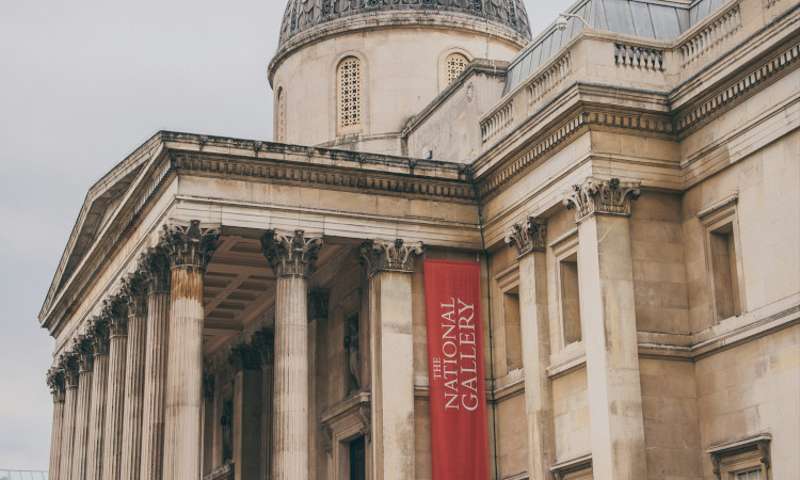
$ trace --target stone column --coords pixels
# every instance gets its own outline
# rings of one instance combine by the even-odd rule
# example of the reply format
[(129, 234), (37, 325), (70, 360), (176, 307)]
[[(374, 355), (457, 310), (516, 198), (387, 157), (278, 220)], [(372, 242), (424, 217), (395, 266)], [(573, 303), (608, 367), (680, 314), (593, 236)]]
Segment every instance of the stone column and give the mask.
[(65, 378), (65, 395), (63, 427), (61, 442), (61, 448), (59, 472), (59, 480), (70, 480), (72, 469), (73, 450), (75, 434), (75, 428), (78, 394), (79, 374), (78, 353), (71, 351), (64, 355), (62, 362)]
[(308, 479), (308, 415), (309, 411), (308, 384), (308, 321), (307, 310), (308, 278), (314, 267), (322, 242), (321, 238), (307, 238), (301, 229), (291, 234), (285, 234), (270, 230), (262, 238), (263, 251), (277, 278), (276, 300), (274, 389), (273, 476), (274, 480)]
[(631, 201), (639, 196), (639, 184), (621, 182), (617, 179), (605, 180), (589, 178), (581, 185), (576, 185), (564, 204), (569, 208), (575, 208), (579, 234), (578, 254), (581, 322), (586, 354), (593, 468), (595, 478), (621, 479), (647, 478), (641, 389), (639, 369), (638, 346), (629, 219), (631, 211)]
[(326, 322), (328, 315), (329, 291), (317, 288), (310, 291), (308, 303), (309, 307), (308, 346), (309, 372), (308, 376), (309, 402), (309, 480), (315, 480), (317, 476), (319, 450), (318, 452), (320, 427), (319, 422), (319, 412), (317, 408), (317, 337), (321, 322)]
[(107, 320), (94, 320), (90, 328), (90, 333), (93, 342), (94, 368), (92, 387), (92, 401), (90, 418), (87, 454), (86, 480), (102, 480), (103, 447), (106, 412), (109, 359), (109, 334)]
[(204, 398), (203, 411), (203, 421), (202, 430), (203, 434), (202, 463), (202, 471), (204, 477), (212, 472), (214, 467), (213, 454), (214, 430), (215, 419), (214, 406), (215, 376), (212, 373), (204, 372), (203, 389)]
[(232, 349), (229, 360), (234, 370), (234, 390), (233, 395), (234, 405), (233, 432), (234, 438), (233, 447), (233, 460), (236, 479), (258, 479), (261, 447), (261, 372), (261, 364), (259, 352), (253, 345), (239, 344)]
[(103, 479), (119, 479), (122, 454), (123, 422), (125, 395), (125, 379), (127, 348), (127, 305), (123, 298), (115, 297), (106, 303), (103, 316), (109, 321), (110, 334), (108, 383), (107, 390), (106, 415), (104, 430), (103, 459)]
[(370, 281), (369, 286), (370, 306), (369, 310), (372, 404), (372, 480), (402, 480), (415, 478), (415, 438), (413, 349), (412, 304), (412, 278), (415, 257), (423, 253), (422, 243), (406, 243), (399, 239), (393, 242), (375, 241), (364, 244), (361, 251)]
[(142, 418), (142, 435), (141, 480), (161, 480), (163, 465), (164, 419), (166, 376), (170, 304), (170, 267), (168, 258), (162, 249), (152, 249), (142, 261), (146, 277), (147, 299), (147, 329), (145, 347), (144, 386), (144, 402)]
[(260, 352), (262, 385), (261, 400), (262, 405), (260, 470), (258, 478), (264, 480), (268, 480), (271, 478), (272, 454), (273, 406), (273, 394), (274, 338), (271, 332), (263, 330), (256, 333), (254, 337), (254, 343)]
[(59, 480), (59, 474), (61, 447), (61, 442), (63, 426), (65, 397), (65, 382), (63, 370), (57, 367), (53, 367), (48, 371), (47, 378), (47, 382), (53, 398), (53, 418), (51, 428), (50, 458), (48, 471), (50, 480)]
[(515, 246), (518, 252), (521, 332), (521, 338), (525, 383), (525, 406), (528, 429), (528, 470), (531, 480), (544, 480), (550, 478), (550, 468), (556, 461), (555, 448), (552, 386), (546, 369), (550, 363), (550, 352), (549, 321), (547, 311), (547, 291), (546, 240), (547, 222), (530, 216), (524, 225), (515, 224), (506, 239), (506, 244)]
[(86, 454), (88, 445), (89, 421), (92, 400), (91, 396), (93, 375), (94, 358), (91, 338), (81, 335), (77, 341), (77, 346), (79, 353), (79, 383), (75, 419), (75, 428), (71, 480), (85, 480), (87, 459)]
[(165, 411), (165, 433), (163, 479), (199, 479), (201, 470), (200, 460), (203, 390), (203, 326), (204, 322), (203, 287), (205, 269), (216, 247), (219, 235), (216, 230), (201, 227), (200, 221), (192, 221), (188, 226), (176, 225), (164, 228), (163, 245), (169, 256), (171, 264), (171, 287)]
[(120, 480), (139, 480), (141, 468), (141, 458), (144, 390), (145, 356), (145, 344), (147, 333), (147, 302), (144, 279), (142, 273), (136, 272), (124, 280), (123, 290), (128, 301), (128, 338), (125, 379), (125, 399), (124, 406), (121, 472)]

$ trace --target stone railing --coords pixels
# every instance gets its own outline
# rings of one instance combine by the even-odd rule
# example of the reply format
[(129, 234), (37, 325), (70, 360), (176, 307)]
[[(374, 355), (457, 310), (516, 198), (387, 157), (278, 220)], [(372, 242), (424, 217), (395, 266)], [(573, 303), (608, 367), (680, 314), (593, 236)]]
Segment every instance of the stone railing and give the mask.
[(513, 123), (514, 115), (513, 96), (508, 102), (498, 109), (489, 117), (480, 123), (482, 142), (485, 143), (494, 137), (500, 132)]
[(660, 72), (664, 71), (664, 51), (659, 49), (654, 48), (615, 43), (614, 55), (615, 63), (617, 66), (634, 68), (647, 71)]
[(530, 80), (527, 87), (529, 107), (537, 103), (546, 95), (561, 83), (571, 73), (572, 69), (571, 55), (568, 51), (555, 61), (545, 70)]
[(740, 3), (735, 3), (726, 10), (717, 15), (715, 19), (693, 35), (677, 46), (682, 59), (682, 66), (685, 67), (699, 59), (709, 52), (713, 51), (721, 45), (737, 31), (741, 28), (742, 24)]

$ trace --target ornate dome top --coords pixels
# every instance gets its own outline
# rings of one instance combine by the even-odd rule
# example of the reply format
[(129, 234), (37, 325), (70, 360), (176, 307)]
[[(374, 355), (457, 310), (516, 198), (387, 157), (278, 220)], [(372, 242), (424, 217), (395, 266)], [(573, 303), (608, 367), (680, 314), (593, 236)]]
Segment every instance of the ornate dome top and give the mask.
[(285, 13), (281, 29), (279, 49), (284, 46), (295, 36), (314, 27), (346, 17), (354, 15), (381, 12), (389, 12), (444, 13), (449, 12), (468, 15), (484, 21), (488, 21), (507, 27), (527, 41), (531, 36), (528, 16), (522, 0), (289, 0)]

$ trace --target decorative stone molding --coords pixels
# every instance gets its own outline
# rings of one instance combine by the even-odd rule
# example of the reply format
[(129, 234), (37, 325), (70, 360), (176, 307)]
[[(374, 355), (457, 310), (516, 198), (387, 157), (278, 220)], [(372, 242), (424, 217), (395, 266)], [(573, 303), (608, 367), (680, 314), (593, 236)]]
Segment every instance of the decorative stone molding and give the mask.
[(261, 238), (262, 252), (276, 275), (280, 277), (288, 277), (293, 276), (308, 277), (313, 273), (320, 249), (324, 243), (320, 237), (306, 237), (304, 230), (296, 230), (291, 234), (279, 232), (275, 230), (267, 230)]
[(143, 255), (140, 262), (143, 273), (146, 288), (148, 294), (169, 293), (171, 276), (170, 260), (168, 255), (163, 246), (158, 246), (150, 249)]
[(423, 242), (412, 242), (407, 244), (403, 239), (397, 239), (393, 241), (376, 240), (364, 242), (361, 247), (361, 257), (370, 278), (376, 274), (385, 271), (413, 273), (415, 268), (415, 256), (421, 256), (424, 252)]
[(576, 223), (589, 216), (596, 214), (620, 216), (631, 216), (631, 202), (641, 195), (640, 182), (623, 182), (616, 178), (607, 180), (589, 177), (582, 184), (573, 186), (571, 191), (563, 202), (564, 206), (568, 209), (576, 209)]
[[(323, 441), (325, 450), (329, 452), (338, 451), (344, 442), (362, 435), (366, 437), (370, 436), (371, 414), (371, 403), (370, 394), (366, 392), (360, 392), (331, 407), (322, 414), (320, 420), (323, 433)], [(335, 454), (332, 458), (339, 458)]]
[(316, 288), (309, 291), (308, 310), (309, 320), (323, 319), (327, 319), (329, 314), (329, 298), (330, 294), (329, 290)]
[(93, 350), (94, 339), (88, 335), (82, 335), (74, 342), (78, 353), (79, 367), (79, 372), (89, 372), (93, 371), (94, 363), (94, 348)]
[(265, 330), (260, 330), (253, 335), (253, 345), (258, 351), (262, 364), (267, 365), (273, 364), (274, 360), (274, 336), (272, 332)]
[(261, 364), (260, 351), (253, 345), (246, 344), (242, 343), (234, 346), (229, 353), (228, 361), (234, 369), (235, 371), (250, 370), (255, 370), (260, 369)]
[(509, 246), (516, 246), (518, 253), (518, 258), (535, 251), (540, 252), (546, 251), (547, 225), (546, 220), (531, 216), (527, 220), (525, 224), (514, 224), (505, 239), (505, 243)]
[(63, 403), (65, 399), (65, 373), (63, 369), (56, 366), (49, 368), (47, 375), (47, 383), (53, 397), (54, 403)]
[(592, 454), (586, 454), (572, 459), (561, 462), (552, 466), (550, 469), (555, 480), (564, 480), (571, 477), (567, 477), (572, 474), (587, 472), (591, 471), (592, 467)]
[(168, 256), (172, 267), (204, 271), (217, 247), (220, 234), (218, 228), (202, 227), (200, 220), (193, 220), (187, 225), (175, 224), (163, 226), (161, 245)]

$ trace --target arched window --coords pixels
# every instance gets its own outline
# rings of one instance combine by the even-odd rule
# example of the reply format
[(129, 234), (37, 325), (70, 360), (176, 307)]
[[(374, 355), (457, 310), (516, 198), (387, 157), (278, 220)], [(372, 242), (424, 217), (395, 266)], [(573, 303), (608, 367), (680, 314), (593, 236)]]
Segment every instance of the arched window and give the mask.
[(356, 57), (351, 56), (343, 59), (339, 64), (337, 71), (337, 110), (338, 124), (340, 129), (352, 129), (360, 126), (362, 119), (362, 71), (361, 60)]
[(275, 142), (286, 142), (286, 95), (283, 88), (279, 87), (276, 97), (275, 106)]
[(451, 84), (456, 79), (461, 75), (468, 65), (469, 61), (463, 54), (457, 53), (452, 53), (446, 57), (446, 63), (447, 85)]

